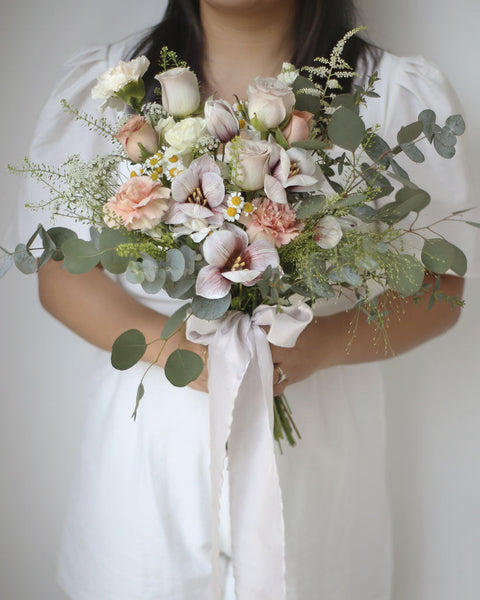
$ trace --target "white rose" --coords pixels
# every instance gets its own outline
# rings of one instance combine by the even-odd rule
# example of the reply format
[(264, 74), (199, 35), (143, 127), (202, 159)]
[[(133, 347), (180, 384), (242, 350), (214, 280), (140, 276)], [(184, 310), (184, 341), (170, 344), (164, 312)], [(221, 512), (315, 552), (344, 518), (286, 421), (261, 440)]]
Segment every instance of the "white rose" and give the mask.
[(260, 126), (266, 130), (274, 129), (287, 119), (290, 115), (295, 104), (295, 96), (291, 88), (276, 78), (265, 78), (257, 77), (252, 85), (249, 85), (247, 89), (248, 107), (248, 112), (250, 120), (255, 118)]
[(118, 110), (123, 110), (124, 106), (124, 102), (113, 95), (119, 92), (128, 84), (134, 82), (138, 82), (148, 69), (150, 62), (144, 55), (127, 62), (122, 61), (117, 65), (101, 74), (97, 79), (97, 83), (92, 89), (91, 94), (94, 99), (106, 99), (101, 109), (110, 106)]
[(172, 116), (168, 116), (170, 117), (160, 119), (155, 127), (155, 129), (159, 136), (164, 139), (167, 132), (169, 130), (173, 127), (176, 123)]
[(199, 106), (201, 101), (197, 78), (195, 74), (187, 68), (181, 67), (177, 67), (155, 75), (155, 78), (160, 82), (162, 90), (162, 104), (167, 111), (175, 117), (184, 117), (193, 113)]
[(268, 171), (269, 160), (271, 152), (271, 145), (265, 141), (260, 141), (242, 140), (242, 145), (238, 152), (235, 182), (238, 185), (245, 191), (254, 191), (262, 189), (264, 185), (265, 176)]
[(194, 144), (199, 138), (207, 133), (207, 128), (205, 119), (198, 117), (190, 117), (180, 121), (168, 129), (164, 134), (164, 138), (167, 144), (173, 147), (178, 154), (190, 153)]

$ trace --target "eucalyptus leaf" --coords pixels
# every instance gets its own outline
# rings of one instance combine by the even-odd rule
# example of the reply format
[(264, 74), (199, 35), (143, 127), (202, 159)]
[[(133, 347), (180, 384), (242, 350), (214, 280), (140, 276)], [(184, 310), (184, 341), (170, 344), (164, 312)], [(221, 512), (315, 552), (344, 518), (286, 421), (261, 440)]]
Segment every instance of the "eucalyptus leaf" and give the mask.
[(142, 269), (145, 279), (150, 282), (154, 282), (157, 274), (158, 266), (157, 262), (154, 258), (149, 255), (145, 253), (140, 253)]
[(451, 244), (442, 238), (434, 238), (425, 241), (422, 251), (421, 258), (424, 265), (430, 271), (441, 274), (446, 272), (453, 264), (456, 253), (456, 247)]
[(355, 100), (355, 96), (352, 94), (339, 94), (332, 100), (331, 105), (332, 108), (336, 108), (342, 106), (351, 110), (355, 111), (357, 108)]
[(457, 138), (455, 134), (445, 126), (436, 136), (438, 142), (445, 146), (455, 146), (457, 142)]
[(447, 159), (451, 159), (456, 154), (456, 150), (454, 146), (448, 146), (442, 143), (438, 136), (436, 134), (433, 140), (433, 144), (435, 149), (440, 156)]
[(425, 156), (414, 143), (404, 143), (406, 144), (401, 144), (401, 148), (408, 158), (417, 163), (421, 163), (425, 161)]
[(141, 285), (144, 291), (151, 294), (155, 294), (159, 292), (164, 287), (166, 280), (167, 273), (164, 269), (159, 268), (156, 274), (155, 279), (151, 282), (144, 280)]
[(363, 120), (356, 114), (352, 111), (344, 107), (340, 107), (332, 116), (327, 131), (329, 139), (336, 145), (349, 151), (354, 152), (362, 142), (366, 129)]
[(138, 261), (130, 261), (127, 266), (126, 273), (126, 278), (129, 283), (136, 284), (141, 284), (145, 279), (145, 275), (142, 267), (142, 263)]
[(364, 202), (366, 198), (365, 194), (353, 194), (344, 198), (343, 198), (336, 202), (334, 208), (339, 209), (353, 206), (358, 205)]
[(480, 228), (480, 224), (479, 222), (465, 221), (468, 225), (478, 228)]
[(454, 253), (450, 268), (461, 277), (463, 277), (467, 270), (467, 260), (466, 256), (462, 250), (456, 246), (452, 244), (454, 249)]
[(64, 265), (67, 271), (72, 274), (82, 274), (87, 272), (94, 268), (99, 263), (99, 252), (95, 247), (92, 242), (87, 241), (76, 238), (72, 238), (66, 240), (63, 244), (62, 248), (64, 255)]
[(296, 209), (296, 214), (298, 219), (304, 219), (321, 212), (325, 208), (326, 204), (326, 197), (322, 195), (318, 195), (316, 196), (312, 196), (301, 201)]
[(371, 160), (380, 164), (386, 168), (389, 166), (390, 160), (388, 154), (390, 151), (390, 147), (385, 140), (376, 134), (374, 134), (368, 139), (368, 143), (364, 144), (364, 148), (366, 153)]
[(92, 226), (90, 226), (89, 230), (91, 242), (94, 244), (97, 249), (100, 249), (100, 232), (96, 227)]
[(432, 142), (434, 134), (434, 129), (436, 121), (436, 115), (434, 111), (429, 109), (426, 109), (419, 114), (418, 119), (422, 122), (423, 128), (423, 132), (430, 143)]
[(466, 128), (464, 119), (461, 115), (457, 114), (458, 115), (453, 115), (447, 118), (446, 122), (446, 126), (457, 136), (463, 135)]
[(299, 75), (296, 78), (292, 86), (296, 99), (295, 104), (295, 108), (300, 111), (308, 111), (314, 114), (318, 112), (320, 105), (320, 101), (318, 97), (304, 93), (298, 91), (302, 89), (315, 89), (314, 84), (306, 77)]
[(26, 244), (21, 243), (16, 246), (14, 256), (14, 264), (22, 273), (27, 274), (34, 274), (37, 270), (37, 261), (33, 254), (28, 250)]
[(161, 334), (161, 338), (164, 340), (168, 339), (180, 326), (184, 322), (186, 318), (188, 309), (191, 308), (191, 303), (187, 303), (179, 308), (177, 311), (170, 316), (162, 330)]
[(396, 195), (396, 200), (401, 203), (404, 210), (419, 212), (425, 208), (429, 204), (431, 199), (429, 194), (425, 191), (418, 188), (414, 189), (406, 187), (399, 190)]
[(176, 249), (171, 249), (167, 251), (166, 258), (168, 269), (167, 269), (173, 282), (175, 282), (181, 279), (184, 273), (186, 264), (185, 258), (183, 254), (180, 250)]
[(388, 286), (403, 296), (409, 296), (417, 292), (422, 286), (424, 278), (424, 269), (421, 263), (413, 256), (401, 254), (399, 255), (393, 255), (386, 265), (387, 283)]
[(357, 270), (351, 265), (345, 265), (341, 266), (338, 266), (330, 271), (328, 274), (329, 277), (332, 281), (340, 283), (347, 283), (354, 286), (358, 286), (362, 284), (362, 279)]
[(185, 261), (185, 275), (192, 275), (195, 271), (195, 253), (189, 246), (184, 245), (179, 248), (182, 253), (184, 257)]
[(190, 298), (194, 295), (195, 277), (192, 273), (192, 275), (186, 275), (176, 282), (168, 281), (165, 284), (164, 288), (167, 293), (170, 297), (180, 299), (185, 299)]
[(418, 121), (411, 124), (400, 129), (397, 135), (397, 141), (400, 146), (411, 143), (418, 138), (423, 131), (423, 121)]
[(64, 257), (62, 249), (63, 244), (66, 240), (71, 239), (77, 239), (77, 233), (67, 228), (59, 227), (54, 227), (49, 229), (48, 229), (47, 233), (53, 241), (56, 248), (52, 255), (53, 260), (57, 261), (61, 261)]
[(176, 349), (168, 358), (165, 365), (165, 375), (170, 382), (177, 387), (183, 387), (198, 378), (202, 371), (204, 366), (202, 358), (195, 353), (188, 350)]
[(409, 176), (408, 173), (399, 165), (397, 161), (396, 161), (391, 157), (389, 157), (389, 164), (397, 177), (402, 178), (403, 181), (407, 181), (416, 188), (415, 184), (411, 184)]
[(121, 370), (126, 370), (138, 363), (145, 353), (147, 347), (145, 338), (142, 332), (135, 329), (130, 329), (119, 336), (114, 342), (112, 347), (111, 362), (114, 368)]
[(192, 302), (192, 311), (195, 316), (201, 319), (210, 320), (214, 320), (223, 316), (229, 308), (231, 303), (231, 294), (229, 293), (222, 298), (216, 299), (208, 299), (201, 296), (194, 296)]
[(4, 276), (14, 264), (14, 257), (0, 248), (0, 278)]
[(366, 204), (354, 207), (351, 212), (352, 215), (367, 223), (375, 220), (376, 213), (377, 211), (372, 207)]
[(130, 239), (128, 235), (119, 230), (109, 229), (105, 229), (100, 233), (99, 244), (99, 248), (102, 253), (101, 256), (101, 264), (105, 270), (113, 274), (120, 274), (125, 272), (132, 257), (119, 256), (116, 251), (116, 247), (122, 244), (129, 243)]

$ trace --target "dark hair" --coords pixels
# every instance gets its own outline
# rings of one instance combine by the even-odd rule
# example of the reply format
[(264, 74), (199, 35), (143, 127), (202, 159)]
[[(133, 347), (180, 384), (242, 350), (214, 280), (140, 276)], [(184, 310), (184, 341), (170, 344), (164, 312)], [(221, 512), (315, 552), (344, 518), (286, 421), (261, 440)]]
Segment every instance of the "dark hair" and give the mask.
[[(163, 45), (174, 51), (202, 78), (203, 41), (198, 0), (169, 0), (163, 20), (148, 33), (133, 50), (131, 57), (143, 54), (149, 58), (151, 65), (144, 78), (148, 99), (155, 99), (152, 94), (155, 83), (153, 77), (158, 71), (158, 58)], [(295, 30), (294, 51), (290, 61), (298, 67), (313, 64), (313, 59), (318, 56), (328, 56), (334, 46), (345, 34), (356, 26), (356, 10), (354, 0), (298, 0)], [(369, 53), (376, 60), (375, 48), (358, 36), (353, 36), (348, 42), (342, 56), (352, 67), (359, 66)], [(346, 79), (345, 88), (351, 86), (351, 79)]]

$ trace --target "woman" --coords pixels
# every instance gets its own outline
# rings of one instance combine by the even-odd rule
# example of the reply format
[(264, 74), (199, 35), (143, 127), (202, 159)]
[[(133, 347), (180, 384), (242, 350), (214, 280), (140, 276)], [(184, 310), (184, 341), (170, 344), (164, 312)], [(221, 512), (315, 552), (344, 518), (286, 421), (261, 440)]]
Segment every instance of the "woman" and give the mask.
[[(73, 600), (208, 599), (209, 529), (208, 424), (205, 372), (188, 390), (173, 389), (164, 379), (161, 367), (151, 375), (136, 424), (129, 419), (140, 367), (127, 374), (112, 372), (107, 353), (100, 354), (97, 373), (92, 377), (92, 399), (82, 464), (64, 538), (60, 569), (60, 583)], [(391, 563), (383, 455), (384, 429), (381, 387), (376, 364), (349, 366), (381, 359), (373, 344), (371, 328), (361, 319), (350, 353), (345, 353), (352, 316), (337, 305), (332, 315), (325, 314), (308, 327), (293, 350), (272, 347), (273, 360), (288, 378), (274, 387), (277, 394), (287, 388), (304, 438), (299, 446), (278, 459), (284, 499), (287, 548), (287, 599), (319, 598), (333, 600), (388, 598)], [(195, 26), (196, 10), (187, 15), (179, 2), (171, 2), (168, 23), (141, 42), (138, 35), (118, 44), (84, 53), (69, 64), (67, 75), (43, 114), (33, 151), (42, 154), (42, 161), (59, 161), (73, 148), (67, 147), (72, 125), (58, 117), (58, 98), (67, 96), (72, 104), (93, 112), (88, 93), (97, 76), (120, 59), (157, 41), (179, 51), (202, 76), (205, 93), (232, 100), (233, 92), (244, 98), (247, 84), (257, 75), (275, 76), (284, 62), (294, 56), (299, 65), (309, 63), (314, 56), (324, 54), (351, 26), (351, 2), (295, 2), (291, 0), (272, 0), (228, 2), (200, 0), (200, 19)], [(154, 339), (178, 304), (166, 297), (148, 298), (122, 280), (115, 283), (98, 268), (83, 276), (72, 276), (51, 261), (39, 272), (40, 296), (45, 309), (102, 350), (109, 350), (116, 336), (130, 327), (142, 330), (148, 339)], [(377, 55), (380, 100), (368, 107), (365, 117), (369, 125), (381, 121), (387, 138), (429, 105), (446, 114), (451, 112), (447, 87), (437, 72), (421, 61), (412, 61)], [(453, 326), (459, 313), (442, 304), (427, 312), (424, 306), (405, 302), (401, 320), (392, 320), (388, 335), (396, 355)], [(447, 198), (440, 215), (462, 207), (463, 179), (456, 170), (444, 173), (445, 164), (431, 158), (425, 188)], [(226, 496), (221, 520), (225, 599), (234, 598)], [(358, 39), (349, 47), (346, 59), (367, 71), (373, 70), (375, 56)], [(75, 127), (76, 143), (87, 155), (102, 151), (102, 145)], [(442, 289), (451, 296), (461, 294), (462, 279), (442, 276)], [(158, 349), (151, 345), (144, 358), (153, 361)], [(204, 350), (183, 339), (181, 344), (202, 354)], [(413, 178), (422, 186), (422, 175)], [(308, 46), (310, 54), (300, 54)]]

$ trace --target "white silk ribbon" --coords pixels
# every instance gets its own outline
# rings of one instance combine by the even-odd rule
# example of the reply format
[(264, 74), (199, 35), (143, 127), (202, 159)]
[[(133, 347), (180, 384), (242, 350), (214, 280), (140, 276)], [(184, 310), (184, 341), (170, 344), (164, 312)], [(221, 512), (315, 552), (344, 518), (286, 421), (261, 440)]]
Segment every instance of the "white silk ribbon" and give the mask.
[(273, 365), (269, 342), (278, 346), (293, 347), (298, 337), (313, 317), (310, 307), (301, 301), (278, 312), (276, 307), (260, 305), (251, 316), (240, 312), (229, 312), (219, 320), (207, 321), (191, 316), (187, 321), (187, 338), (193, 342), (208, 345), (208, 357), (210, 416), (211, 488), (212, 498), (212, 568), (209, 599), (221, 600), (221, 589), (219, 554), (219, 515), (224, 463), (228, 452), (232, 554), (232, 561), (237, 600), (285, 600), (285, 547), (282, 499), (274, 451), (273, 426)]

